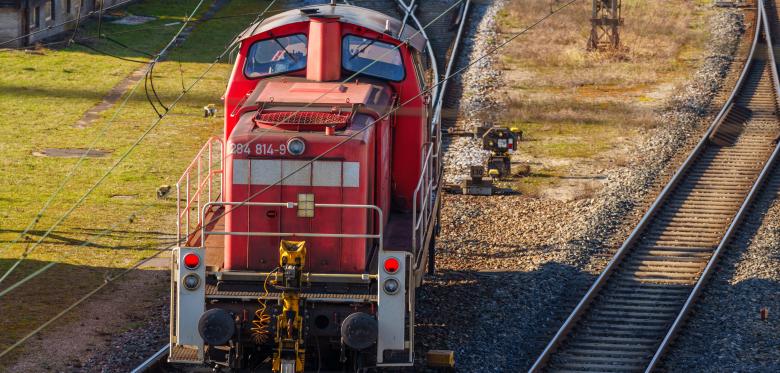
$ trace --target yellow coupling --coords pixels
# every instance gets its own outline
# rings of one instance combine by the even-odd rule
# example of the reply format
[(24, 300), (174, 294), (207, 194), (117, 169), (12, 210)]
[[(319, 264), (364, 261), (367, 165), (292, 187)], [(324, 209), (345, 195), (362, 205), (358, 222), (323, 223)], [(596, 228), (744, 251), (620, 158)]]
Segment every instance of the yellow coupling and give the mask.
[(274, 355), (273, 364), (273, 371), (281, 373), (298, 373), (304, 371), (305, 353), (303, 319), (300, 310), (300, 292), (303, 284), (302, 280), (306, 254), (306, 248), (305, 241), (290, 241), (282, 240), (280, 244), (280, 266), (282, 274), (280, 285), (283, 290), (281, 300), (283, 309), (277, 319), (276, 338), (277, 350)]

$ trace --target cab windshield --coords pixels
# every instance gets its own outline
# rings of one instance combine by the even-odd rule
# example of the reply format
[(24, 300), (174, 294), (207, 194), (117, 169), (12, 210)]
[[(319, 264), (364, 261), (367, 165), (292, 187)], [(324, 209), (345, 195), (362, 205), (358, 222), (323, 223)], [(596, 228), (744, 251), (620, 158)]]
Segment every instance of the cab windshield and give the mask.
[(307, 39), (305, 35), (301, 34), (297, 34), (288, 36), (258, 41), (253, 44), (250, 48), (244, 70), (246, 76), (250, 78), (256, 78), (288, 72), (302, 69), (306, 67), (307, 55)]
[(393, 81), (400, 81), (404, 79), (405, 75), (402, 58), (399, 49), (394, 45), (373, 39), (350, 35), (343, 37), (342, 46), (342, 64), (344, 69), (370, 76)]

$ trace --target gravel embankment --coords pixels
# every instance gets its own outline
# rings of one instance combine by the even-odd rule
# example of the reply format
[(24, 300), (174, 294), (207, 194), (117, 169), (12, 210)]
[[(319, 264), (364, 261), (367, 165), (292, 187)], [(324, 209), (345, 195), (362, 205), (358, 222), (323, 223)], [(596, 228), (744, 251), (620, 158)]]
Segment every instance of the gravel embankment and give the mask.
[[(483, 59), (453, 79), (452, 85), (460, 88), (460, 97), (458, 115), (455, 127), (461, 130), (473, 132), (479, 127), (498, 123), (505, 104), (498, 89), (504, 85), (498, 64), (498, 55), (493, 55)], [(496, 13), (503, 7), (503, 0), (497, 0), (490, 2), (472, 2), (469, 18), (471, 30), (463, 37), (460, 55), (468, 57), (458, 60), (453, 71), (458, 71), (493, 48), (496, 40)], [(458, 183), (468, 177), (470, 166), (484, 164), (490, 153), (482, 149), (482, 141), (471, 137), (445, 137), (444, 175), (445, 183)]]
[[(737, 50), (743, 28), (741, 12), (722, 9), (710, 21), (712, 36), (707, 48), (707, 58), (687, 85), (678, 90), (659, 113), (661, 125), (650, 131), (628, 158), (633, 160), (629, 166), (607, 171), (604, 187), (593, 198), (568, 202), (513, 196), (483, 198), (449, 195), (445, 197), (437, 256), (439, 271), (419, 292), (418, 315), (418, 349), (447, 348), (455, 351), (459, 371), (521, 371), (529, 367), (644, 211), (658, 190), (707, 127), (711, 104)], [(504, 83), (491, 63), (478, 64), (464, 80), (464, 91), (481, 90), (499, 95)], [(474, 10), (485, 15), (477, 27), (479, 35), (469, 56), (479, 55), (498, 37), (492, 29), (492, 18), (502, 3), (498, 2), (477, 4)], [(463, 173), (463, 165), (471, 156), (452, 152), (470, 152), (474, 148), (453, 142), (445, 159), (452, 163), (446, 171)], [(471, 89), (469, 77), (498, 76), (488, 87), (481, 84)], [(486, 113), (472, 112), (464, 119), (464, 123), (491, 116)], [(481, 105), (478, 100), (469, 101), (470, 95), (464, 94), (464, 104), (474, 109)], [(483, 110), (495, 111), (495, 104), (484, 105)]]

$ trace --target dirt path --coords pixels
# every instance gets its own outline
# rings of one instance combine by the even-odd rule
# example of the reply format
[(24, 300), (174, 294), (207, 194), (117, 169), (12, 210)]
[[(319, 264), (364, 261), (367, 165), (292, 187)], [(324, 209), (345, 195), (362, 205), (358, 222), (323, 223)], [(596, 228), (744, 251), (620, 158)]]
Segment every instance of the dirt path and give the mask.
[[(144, 78), (148, 65), (149, 64), (145, 64), (132, 72), (124, 79), (118, 83), (103, 97), (102, 101), (98, 103), (86, 111), (83, 115), (73, 126), (77, 128), (84, 128), (92, 124), (101, 117), (102, 113), (112, 108), (125, 94), (128, 90)], [(184, 29), (169, 50), (174, 48), (184, 43), (195, 28), (201, 23), (210, 19), (227, 4), (230, 0), (214, 0), (198, 21), (191, 24)], [(165, 58), (164, 54), (161, 58), (161, 61)]]

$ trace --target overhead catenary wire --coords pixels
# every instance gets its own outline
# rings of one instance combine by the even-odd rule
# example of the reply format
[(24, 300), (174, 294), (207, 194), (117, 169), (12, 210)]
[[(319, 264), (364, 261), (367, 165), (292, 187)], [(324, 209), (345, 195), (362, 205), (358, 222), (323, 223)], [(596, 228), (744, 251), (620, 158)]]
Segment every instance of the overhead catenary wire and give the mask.
[[(127, 157), (134, 147), (138, 145), (143, 139), (166, 115), (162, 115), (153, 124), (115, 164), (73, 206), (39, 239), (33, 247), (29, 247), (25, 252), (4, 274), (0, 279), (0, 284), (15, 270), (28, 253), (32, 251), (57, 226), (93, 191), (97, 188), (121, 161)], [(74, 174), (80, 163), (85, 159), (88, 152), (96, 145), (93, 143), (89, 150), (82, 155), (77, 163), (52, 195), (33, 221), (28, 226), (8, 247), (18, 242), (20, 238), (25, 236), (27, 232), (35, 226), (55, 197), (64, 187), (67, 182)], [(172, 104), (171, 109), (197, 84), (202, 80), (205, 76), (224, 56), (231, 49), (229, 44), (225, 49), (188, 88), (181, 93)], [(276, 2), (278, 0), (272, 0), (262, 12), (258, 12), (253, 22), (255, 22), (262, 18)], [(26, 282), (48, 270), (52, 266), (48, 265), (45, 268), (35, 271), (34, 276), (28, 276), (19, 282)], [(138, 88), (140, 81), (134, 87), (130, 95), (128, 95), (122, 105), (125, 105), (134, 91)], [(118, 116), (119, 111), (116, 111), (110, 123)], [(18, 287), (19, 283), (17, 282), (13, 287)], [(100, 136), (94, 140), (97, 141)]]
[[(72, 19), (59, 23), (42, 28), (38, 30), (4, 41), (0, 42), (0, 47), (13, 43), (17, 41), (22, 40), (28, 37), (75, 22), (79, 22), (84, 19), (88, 18), (98, 13), (98, 12), (93, 10), (83, 16)], [(136, 0), (124, 0), (113, 5), (105, 8), (104, 10), (108, 10), (112, 9), (117, 8), (135, 1)]]
[[(107, 277), (103, 283), (66, 308), (20, 339), (0, 353), (0, 358), (6, 355), (43, 330), (82, 303), (93, 296), (109, 284), (121, 278), (162, 253), (171, 249), (182, 242), (178, 242), (159, 250), (151, 256), (143, 259), (139, 261), (134, 265), (126, 269), (114, 276)], [(199, 81), (217, 62), (221, 60), (230, 49), (230, 44), (225, 49), (196, 81), (191, 87)], [(276, 2), (278, 0), (271, 0), (265, 9), (257, 14), (253, 22), (256, 22), (262, 18)], [(45, 270), (37, 272), (36, 276), (45, 271)], [(25, 282), (32, 278), (28, 276)], [(53, 265), (46, 267), (50, 269)], [(58, 264), (55, 261), (54, 265)]]
[[(5, 273), (0, 279), (1, 284), (34, 249), (38, 247), (41, 243), (51, 232), (56, 227), (95, 190), (107, 177), (152, 130), (156, 127), (169, 111), (167, 108), (164, 112), (160, 113), (152, 103), (152, 106), (158, 114), (158, 119), (123, 155), (72, 207), (41, 237), (40, 237), (36, 243), (26, 249), (21, 256)], [(399, 48), (425, 29), (430, 26), (447, 13), (458, 6), (464, 0), (459, 0), (419, 30), (414, 33), (400, 44), (385, 52), (382, 56), (384, 56)], [(293, 116), (309, 107), (335, 89), (335, 86), (321, 94), (313, 100), (281, 120), (272, 127), (275, 128), (282, 124), (286, 123)], [(376, 59), (342, 81), (343, 84), (357, 77), (372, 66), (377, 63)], [(218, 58), (208, 67), (207, 71), (211, 69), (230, 49), (232, 43), (230, 43)], [(190, 90), (188, 89), (179, 95), (171, 106), (171, 108)], [(271, 130), (271, 128), (263, 130), (250, 143), (255, 141), (261, 136)], [(147, 71), (147, 78), (154, 66), (155, 60)], [(193, 87), (203, 78), (203, 75), (190, 86)], [(276, 0), (273, 0), (266, 9), (273, 5)], [(254, 24), (260, 19), (260, 16), (255, 18)], [(167, 47), (175, 41), (174, 37)], [(147, 92), (147, 97), (151, 104), (151, 100)], [(187, 25), (184, 24), (181, 30)], [(430, 88), (436, 88), (436, 85)]]
[[(154, 255), (139, 262), (116, 275), (106, 279), (106, 282), (84, 296), (31, 332), (0, 353), (0, 357), (3, 357), (37, 334), (76, 307), (101, 290), (110, 283), (122, 277), (163, 252), (171, 249), (173, 245), (159, 251)], [(554, 15), (580, 0), (571, 0), (556, 9), (520, 31), (514, 34), (502, 42), (497, 44), (471, 62), (442, 79), (438, 84), (439, 85), (452, 78), (459, 75), (477, 63), (492, 55), (519, 37), (523, 35)], [(371, 127), (413, 100), (418, 98), (425, 94), (429, 93), (434, 87), (432, 86), (393, 109), (381, 117), (355, 133), (353, 137)], [(247, 203), (256, 196), (273, 186), (278, 184), (291, 175), (305, 168), (306, 165), (297, 169), (290, 174), (264, 189), (251, 196), (242, 202), (243, 204)], [(208, 223), (204, 223), (202, 226), (218, 220), (222, 216), (215, 218)], [(319, 157), (321, 157), (334, 149), (332, 148), (322, 153)]]
[[(400, 46), (405, 44), (409, 40), (433, 24), (451, 10), (458, 6), (461, 1), (458, 1), (427, 24), (400, 44), (394, 47), (394, 49), (400, 48)], [(273, 128), (277, 127), (293, 116), (311, 105), (315, 102), (323, 97), (327, 92), (312, 100), (313, 101), (298, 109), (298, 110), (274, 125)], [(351, 76), (345, 79), (342, 83), (344, 83), (359, 75), (364, 71), (372, 66), (377, 61), (373, 61), (362, 69), (356, 72)], [(252, 141), (256, 140), (265, 133), (271, 130), (267, 129), (258, 134)], [(39, 275), (46, 270), (41, 271), (36, 271), (35, 276)], [(230, 49), (230, 45), (228, 45), (222, 55)], [(438, 85), (431, 86), (429, 91), (432, 90), (438, 86)], [(392, 49), (383, 54), (383, 56), (391, 52)], [(26, 278), (21, 281), (27, 281), (30, 279)], [(259, 20), (260, 17), (256, 17), (255, 21)], [(32, 247), (31, 246), (30, 251), (36, 247)], [(18, 265), (18, 261), (14, 265)], [(7, 272), (4, 277), (8, 275)], [(224, 161), (224, 157), (223, 159), (220, 161)], [(1, 278), (0, 282), (2, 282)]]
[[(23, 253), (0, 278), (0, 284), (4, 281), (32, 251), (42, 243), (49, 234), (71, 214), (108, 176), (137, 146), (159, 122), (162, 118), (161, 116), (120, 158), (91, 188), (46, 231), (33, 245), (25, 249)], [(23, 237), (35, 226), (56, 197), (64, 188), (67, 183), (75, 174), (75, 170), (80, 166), (97, 143), (100, 137), (96, 137), (90, 149), (84, 152), (70, 172), (47, 201), (42, 209), (24, 231), (10, 244), (6, 246), (6, 249), (19, 241)], [(152, 68), (154, 64), (174, 43), (187, 26), (187, 21), (185, 21), (182, 26), (167, 45), (161, 50), (148, 66), (147, 73)], [(190, 15), (187, 20), (192, 18), (203, 4), (205, 0), (200, 0)], [(123, 108), (129, 99), (129, 94), (123, 103)], [(178, 101), (186, 93), (182, 93), (177, 100)], [(112, 122), (116, 118), (118, 113), (115, 113)], [(209, 68), (209, 70), (213, 67), (213, 63)]]
[[(74, 41), (84, 42), (91, 41), (98, 39), (107, 39), (119, 35), (152, 30), (157, 30), (172, 27), (180, 24), (180, 22), (173, 22), (160, 25), (136, 28), (108, 33), (104, 33), (102, 38), (96, 35), (82, 37)], [(33, 45), (9, 48), (0, 48), (0, 52), (9, 52), (29, 50), (49, 47), (58, 45), (72, 43), (69, 38), (64, 40), (54, 41), (43, 43), (37, 43)], [(211, 21), (256, 16), (257, 12), (244, 13), (222, 16), (210, 17), (206, 19), (201, 19), (191, 20), (189, 24), (198, 25)], [(275, 10), (267, 12), (267, 15), (279, 13), (287, 10)], [(139, 50), (135, 52), (145, 53)]]
[(216, 222), (234, 209), (244, 206), (252, 200), (290, 177), (312, 165), (313, 163), (372, 127), (389, 116), (393, 114), (401, 108), (415, 100), (427, 94), (431, 93), (433, 89), (443, 84), (488, 57), (492, 55), (505, 46), (559, 12), (580, 0), (570, 0), (524, 29), (514, 34), (505, 40), (497, 44), (484, 53), (430, 87), (413, 96), (365, 126), (346, 137), (345, 139), (335, 144), (315, 157), (305, 162), (299, 167), (295, 169), (285, 176), (271, 184), (249, 196), (242, 201), (225, 209), (222, 213), (214, 217), (210, 220), (201, 224), (195, 232), (196, 232)]

